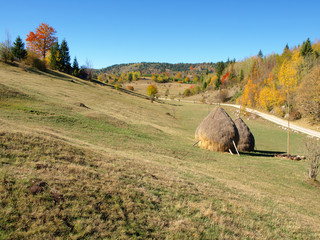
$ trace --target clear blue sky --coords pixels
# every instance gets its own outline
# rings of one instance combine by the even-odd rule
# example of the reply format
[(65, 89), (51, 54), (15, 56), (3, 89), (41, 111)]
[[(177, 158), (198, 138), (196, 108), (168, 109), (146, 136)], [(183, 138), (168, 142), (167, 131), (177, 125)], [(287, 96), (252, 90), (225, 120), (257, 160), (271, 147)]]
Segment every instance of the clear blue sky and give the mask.
[(80, 65), (84, 64), (88, 58), (96, 69), (116, 64), (146, 61), (175, 63), (182, 62), (194, 63), (199, 62), (216, 62), (234, 58), (238, 60), (257, 54), (260, 48), (265, 55), (281, 52), (287, 43), (291, 46), (300, 44), (308, 38), (312, 41), (320, 38), (320, 0), (300, 1), (275, 0), (262, 1), (258, 0), (252, 1), (214, 1), (162, 0), (156, 1), (138, 0), (72, 1), (65, 0), (47, 1), (30, 1), (18, 0), (1, 2), (0, 27), (0, 41), (4, 40), (8, 29), (13, 41), (19, 34), (24, 40), (29, 32), (35, 30), (42, 22), (47, 23), (57, 30), (57, 36), (60, 42), (65, 38), (69, 46), (72, 59), (76, 56)]

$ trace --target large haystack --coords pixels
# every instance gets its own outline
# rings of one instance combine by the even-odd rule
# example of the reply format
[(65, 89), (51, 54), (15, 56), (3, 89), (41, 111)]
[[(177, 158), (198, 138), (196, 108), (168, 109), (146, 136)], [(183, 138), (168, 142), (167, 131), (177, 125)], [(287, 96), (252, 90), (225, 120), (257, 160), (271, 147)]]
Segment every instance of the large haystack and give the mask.
[(253, 151), (255, 146), (255, 140), (253, 135), (248, 127), (245, 123), (241, 118), (237, 118), (239, 119), (234, 120), (234, 124), (235, 123), (239, 133), (239, 141), (237, 147), (239, 151)]
[(198, 145), (202, 148), (207, 149), (213, 151), (225, 152), (230, 150), (234, 151), (233, 140), (237, 145), (239, 138), (238, 131), (234, 123), (228, 114), (221, 107), (217, 107), (204, 119), (198, 127), (196, 131), (195, 136), (196, 140), (200, 140)]

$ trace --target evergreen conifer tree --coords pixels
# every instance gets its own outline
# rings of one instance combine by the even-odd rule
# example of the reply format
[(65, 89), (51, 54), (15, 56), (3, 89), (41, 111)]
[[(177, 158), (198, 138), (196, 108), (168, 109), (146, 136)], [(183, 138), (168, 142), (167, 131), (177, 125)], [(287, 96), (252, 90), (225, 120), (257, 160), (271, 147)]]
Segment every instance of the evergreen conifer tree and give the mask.
[(244, 78), (244, 73), (243, 69), (241, 69), (239, 77), (239, 81), (241, 82)]
[(288, 44), (286, 44), (285, 49), (285, 50), (289, 50), (289, 48)]
[(216, 73), (218, 78), (220, 78), (220, 76), (221, 76), (223, 71), (225, 67), (225, 65), (223, 61), (219, 62), (217, 62), (216, 67)]
[(20, 60), (25, 58), (27, 56), (27, 52), (25, 48), (24, 49), (24, 44), (21, 39), (20, 36), (18, 36), (13, 44), (12, 50), (12, 54), (20, 61)]
[(260, 50), (258, 54), (258, 57), (262, 59), (263, 58), (263, 54), (261, 50)]
[(215, 89), (218, 90), (221, 84), (221, 80), (219, 76), (215, 83)]
[(66, 40), (64, 39), (61, 44), (60, 47), (61, 61), (61, 70), (65, 72), (70, 72), (71, 68), (70, 60), (69, 49)]
[(79, 75), (79, 65), (76, 57), (75, 57), (73, 62), (72, 69), (73, 70), (72, 75), (78, 77)]
[(78, 72), (79, 68), (79, 65), (76, 57), (75, 56), (72, 67), (74, 69), (72, 70), (77, 70)]
[(61, 68), (61, 58), (60, 53), (59, 46), (58, 42), (54, 43), (53, 45), (50, 49), (50, 54), (51, 52), (50, 59), (50, 65), (51, 69), (58, 70), (62, 69)]
[(307, 42), (303, 42), (303, 44), (302, 44), (300, 52), (301, 56), (303, 56), (304, 57), (313, 52), (312, 46), (309, 38), (305, 41)]

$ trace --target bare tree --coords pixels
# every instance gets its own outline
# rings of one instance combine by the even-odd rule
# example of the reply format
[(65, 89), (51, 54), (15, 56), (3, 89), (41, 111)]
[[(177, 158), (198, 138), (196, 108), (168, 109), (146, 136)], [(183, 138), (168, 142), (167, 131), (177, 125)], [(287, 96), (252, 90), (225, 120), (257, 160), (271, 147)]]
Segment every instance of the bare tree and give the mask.
[(311, 140), (306, 142), (306, 148), (307, 152), (306, 156), (307, 156), (309, 168), (308, 169), (308, 175), (310, 179), (316, 180), (318, 174), (320, 169), (320, 143), (316, 141), (311, 141)]
[(88, 80), (92, 80), (93, 78), (93, 66), (91, 61), (87, 59), (86, 58), (86, 62), (84, 68), (84, 72), (86, 73), (87, 77)]
[(9, 60), (11, 61), (15, 60), (14, 59), (11, 49), (12, 47), (12, 43), (11, 38), (9, 32), (10, 31), (6, 31), (6, 40), (4, 42), (0, 43), (0, 54), (1, 60), (5, 62), (6, 64)]

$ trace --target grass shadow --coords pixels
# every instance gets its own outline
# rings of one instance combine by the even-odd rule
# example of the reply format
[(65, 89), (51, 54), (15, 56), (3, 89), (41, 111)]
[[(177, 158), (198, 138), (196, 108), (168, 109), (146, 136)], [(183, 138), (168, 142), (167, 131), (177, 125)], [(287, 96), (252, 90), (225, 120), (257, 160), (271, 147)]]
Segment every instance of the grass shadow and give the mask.
[(62, 79), (66, 79), (70, 81), (74, 79), (73, 78), (60, 73), (49, 69), (47, 69), (46, 72), (43, 72), (49, 74), (52, 76)]
[(266, 157), (273, 157), (278, 154), (282, 154), (286, 152), (276, 151), (271, 151), (259, 150), (255, 150), (251, 152), (240, 152), (240, 154), (249, 156)]

